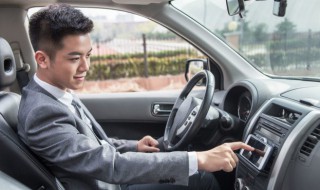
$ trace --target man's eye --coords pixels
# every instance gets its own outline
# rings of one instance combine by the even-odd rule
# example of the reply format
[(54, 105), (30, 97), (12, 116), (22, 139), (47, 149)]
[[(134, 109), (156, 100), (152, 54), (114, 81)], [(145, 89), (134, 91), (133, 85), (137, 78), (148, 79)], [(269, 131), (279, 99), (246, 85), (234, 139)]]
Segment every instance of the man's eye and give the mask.
[(90, 58), (91, 54), (87, 54), (86, 58)]
[(70, 62), (71, 61), (75, 62), (79, 60), (81, 58), (70, 58)]

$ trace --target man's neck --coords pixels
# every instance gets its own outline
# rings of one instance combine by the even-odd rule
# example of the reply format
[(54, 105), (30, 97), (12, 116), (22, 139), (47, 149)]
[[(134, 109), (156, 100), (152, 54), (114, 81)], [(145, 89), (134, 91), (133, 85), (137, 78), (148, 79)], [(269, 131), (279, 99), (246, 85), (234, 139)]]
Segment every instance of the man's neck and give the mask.
[(39, 79), (43, 82), (49, 85), (60, 89), (61, 90), (66, 91), (64, 92), (69, 92), (71, 91), (66, 88), (63, 89), (51, 82), (48, 78), (46, 74), (41, 72), (38, 70), (35, 75), (36, 75), (38, 79)]

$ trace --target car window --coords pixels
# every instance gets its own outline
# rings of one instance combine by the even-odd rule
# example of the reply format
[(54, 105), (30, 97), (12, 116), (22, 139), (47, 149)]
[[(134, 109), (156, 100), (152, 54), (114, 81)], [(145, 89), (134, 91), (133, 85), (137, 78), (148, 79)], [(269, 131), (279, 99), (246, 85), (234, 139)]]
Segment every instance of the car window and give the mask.
[[(174, 90), (181, 89), (185, 86), (186, 82), (184, 74), (185, 70), (186, 60), (192, 58), (204, 58), (204, 55), (184, 40), (172, 32), (158, 24), (145, 18), (129, 13), (121, 11), (103, 9), (81, 8), (82, 12), (94, 21), (94, 30), (91, 35), (93, 50), (91, 56), (91, 65), (84, 88), (77, 93), (90, 93), (123, 92), (153, 91), (164, 90)], [(29, 10), (29, 16), (39, 9), (40, 8), (34, 8)]]
[(191, 18), (195, 20), (221, 39), (243, 57), (256, 68), (262, 72), (272, 77), (293, 78), (307, 80), (319, 80), (320, 74), (320, 25), (317, 19), (320, 15), (318, 8), (320, 5), (320, 0), (307, 0), (309, 1), (293, 0), (287, 1), (286, 13), (284, 17), (278, 17), (273, 14), (274, 3), (279, 1), (245, 1), (245, 10), (241, 19), (239, 15), (231, 16), (227, 15), (226, 0), (206, 0), (202, 1), (192, 0), (173, 0), (171, 4)]

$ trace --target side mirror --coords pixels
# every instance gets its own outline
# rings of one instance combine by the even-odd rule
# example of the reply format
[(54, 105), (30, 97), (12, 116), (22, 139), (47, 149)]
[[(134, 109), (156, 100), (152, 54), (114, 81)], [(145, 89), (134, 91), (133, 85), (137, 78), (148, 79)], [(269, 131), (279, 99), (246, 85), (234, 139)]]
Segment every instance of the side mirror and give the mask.
[(228, 14), (231, 16), (238, 14), (240, 14), (241, 17), (241, 11), (242, 13), (245, 9), (244, 2), (243, 0), (226, 0)]
[[(188, 82), (195, 74), (204, 69), (205, 70), (209, 70), (209, 65), (207, 60), (205, 59), (188, 59), (186, 63), (185, 78)], [(201, 84), (204, 82), (202, 81), (200, 84)]]

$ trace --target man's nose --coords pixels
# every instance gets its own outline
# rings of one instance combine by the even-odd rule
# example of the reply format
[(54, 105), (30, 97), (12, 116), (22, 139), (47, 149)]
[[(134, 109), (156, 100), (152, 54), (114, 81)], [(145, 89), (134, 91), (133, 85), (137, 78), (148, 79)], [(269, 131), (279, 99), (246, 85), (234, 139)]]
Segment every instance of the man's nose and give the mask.
[(82, 60), (80, 67), (82, 71), (88, 71), (90, 66), (90, 59), (85, 58), (83, 59)]

